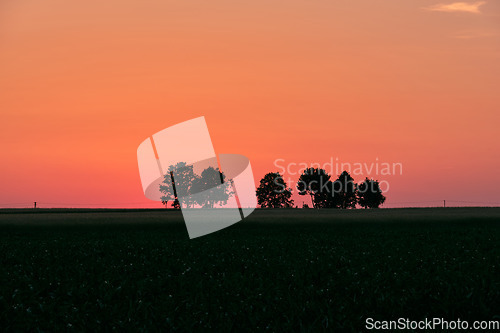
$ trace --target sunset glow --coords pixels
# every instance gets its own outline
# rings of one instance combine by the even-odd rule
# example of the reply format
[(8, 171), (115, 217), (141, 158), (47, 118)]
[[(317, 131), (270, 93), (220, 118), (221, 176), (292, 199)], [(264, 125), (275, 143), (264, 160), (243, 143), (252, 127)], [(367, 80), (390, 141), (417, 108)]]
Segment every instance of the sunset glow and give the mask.
[[(310, 1), (108, 1), (6, 0), (0, 6), (0, 138), (3, 160), (0, 169), (0, 207), (23, 207), (37, 201), (43, 207), (161, 207), (160, 203), (145, 199), (139, 178), (136, 150), (142, 141), (160, 130), (195, 117), (205, 116), (216, 154), (239, 153), (250, 159), (256, 182), (267, 172), (278, 171), (275, 163), (278, 159), (293, 163), (327, 163), (333, 158), (348, 163), (401, 163), (402, 173), (374, 176), (391, 184), (385, 207), (439, 205), (442, 200), (456, 201), (456, 205), (500, 205), (500, 160), (498, 135), (500, 120), (500, 1), (481, 1), (322, 0)], [(354, 176), (355, 181), (364, 180), (364, 175)]]

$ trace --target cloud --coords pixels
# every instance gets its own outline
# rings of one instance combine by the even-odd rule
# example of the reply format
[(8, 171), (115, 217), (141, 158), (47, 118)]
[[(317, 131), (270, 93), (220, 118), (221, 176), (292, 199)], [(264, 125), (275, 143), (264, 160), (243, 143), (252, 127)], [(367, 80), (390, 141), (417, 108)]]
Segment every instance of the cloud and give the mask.
[(450, 12), (464, 12), (477, 14), (481, 13), (479, 9), (480, 6), (484, 5), (487, 1), (477, 1), (472, 3), (462, 2), (457, 2), (449, 4), (437, 4), (429, 7), (423, 8), (431, 11)]

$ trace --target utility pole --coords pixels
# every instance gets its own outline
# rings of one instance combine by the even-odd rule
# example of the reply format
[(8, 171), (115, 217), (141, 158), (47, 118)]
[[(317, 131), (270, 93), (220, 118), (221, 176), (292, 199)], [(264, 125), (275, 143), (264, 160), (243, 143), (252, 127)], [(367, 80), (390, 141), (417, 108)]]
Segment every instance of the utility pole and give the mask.
[(34, 203), (34, 208), (36, 209), (37, 202), (35, 200)]
[(173, 189), (174, 195), (174, 205), (176, 200), (180, 203), (178, 200), (176, 188), (174, 178), (173, 171), (170, 171), (170, 175)]

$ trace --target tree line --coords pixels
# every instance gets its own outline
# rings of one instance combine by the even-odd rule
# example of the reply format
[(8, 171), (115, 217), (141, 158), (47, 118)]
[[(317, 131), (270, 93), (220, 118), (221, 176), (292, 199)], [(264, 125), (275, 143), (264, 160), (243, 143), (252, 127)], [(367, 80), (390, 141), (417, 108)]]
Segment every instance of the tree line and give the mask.
[[(364, 208), (378, 208), (385, 202), (386, 198), (381, 191), (379, 181), (367, 178), (358, 185), (347, 171), (343, 171), (336, 180), (332, 181), (331, 176), (324, 169), (318, 168), (306, 168), (301, 174), (297, 183), (298, 194), (304, 196), (310, 196), (313, 208), (325, 208), (354, 209), (358, 205)], [(261, 180), (256, 192), (258, 204), (263, 208), (279, 208), (294, 207), (294, 201), (292, 198), (292, 189), (288, 187), (282, 176), (279, 172), (269, 172)], [(303, 204), (303, 208), (309, 208), (307, 204)]]
[[(385, 197), (382, 192), (378, 181), (367, 178), (358, 185), (347, 171), (343, 171), (336, 180), (332, 181), (331, 176), (322, 168), (306, 168), (301, 174), (297, 183), (298, 194), (304, 196), (310, 196), (313, 208), (327, 208), (354, 209), (358, 205), (364, 208), (379, 208), (385, 201)], [(165, 207), (180, 208), (182, 206), (187, 208), (196, 206), (210, 208), (221, 204), (225, 204), (234, 193), (230, 182), (226, 180), (226, 176), (216, 167), (208, 167), (199, 174), (195, 173), (192, 165), (181, 162), (169, 167), (159, 188), (162, 195), (161, 199)], [(258, 205), (262, 208), (280, 208), (295, 207), (292, 197), (292, 189), (287, 185), (280, 172), (269, 172), (262, 178), (256, 192)], [(302, 208), (310, 208), (305, 203)], [(181, 197), (182, 203), (178, 201)]]

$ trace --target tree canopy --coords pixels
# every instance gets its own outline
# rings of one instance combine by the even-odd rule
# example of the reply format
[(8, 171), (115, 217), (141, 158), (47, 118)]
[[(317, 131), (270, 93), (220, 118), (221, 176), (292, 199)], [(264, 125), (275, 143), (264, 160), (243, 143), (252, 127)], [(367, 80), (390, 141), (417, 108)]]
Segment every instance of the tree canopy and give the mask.
[(297, 185), (297, 188), (299, 195), (310, 195), (312, 203), (314, 208), (322, 208), (327, 207), (328, 200), (327, 199), (330, 193), (328, 191), (331, 182), (330, 181), (331, 176), (323, 169), (319, 168), (306, 168), (302, 173), (299, 178)]
[(193, 165), (188, 165), (184, 162), (180, 162), (176, 164), (169, 166), (168, 171), (164, 176), (164, 180), (160, 185), (160, 192), (164, 195), (160, 198), (166, 207), (170, 200), (174, 208), (180, 208), (180, 202), (183, 207), (189, 208), (198, 205), (205, 208), (212, 208), (216, 205), (226, 203), (232, 194), (232, 187), (229, 181), (225, 181), (225, 176), (218, 168), (210, 167), (203, 170), (200, 175), (194, 172)]
[[(174, 208), (180, 208), (179, 198), (187, 195), (192, 189), (193, 183), (199, 176), (194, 173), (193, 169), (193, 165), (188, 165), (184, 162), (180, 162), (176, 164), (169, 166), (167, 171), (164, 176), (164, 180), (160, 185), (160, 192), (164, 195), (160, 198), (166, 206), (170, 200)], [(191, 206), (194, 202), (189, 202), (188, 205)]]
[(205, 208), (212, 208), (219, 204), (225, 204), (233, 194), (231, 183), (227, 181), (225, 175), (217, 168), (209, 167), (202, 171), (201, 176), (197, 178), (194, 183), (194, 190), (197, 195), (197, 204)]
[(366, 178), (363, 182), (358, 185), (358, 203), (361, 207), (366, 208), (379, 208), (379, 206), (385, 202), (386, 198), (382, 193), (380, 186), (378, 181), (371, 179)]
[(354, 180), (351, 176), (347, 171), (343, 171), (339, 176), (332, 184), (332, 192), (330, 196), (328, 196), (328, 204), (327, 206), (331, 208), (352, 209), (356, 208), (357, 198), (357, 186), (354, 182)]
[(270, 172), (265, 175), (260, 181), (259, 187), (257, 188), (256, 192), (258, 204), (263, 208), (278, 208), (293, 207), (294, 202), (291, 198), (292, 195), (291, 188), (288, 188), (286, 183), (282, 177), (279, 172)]

